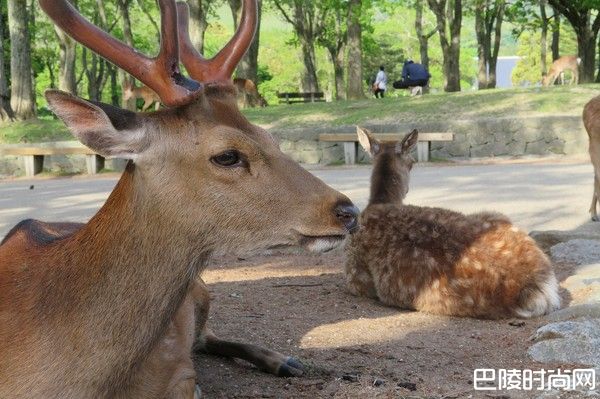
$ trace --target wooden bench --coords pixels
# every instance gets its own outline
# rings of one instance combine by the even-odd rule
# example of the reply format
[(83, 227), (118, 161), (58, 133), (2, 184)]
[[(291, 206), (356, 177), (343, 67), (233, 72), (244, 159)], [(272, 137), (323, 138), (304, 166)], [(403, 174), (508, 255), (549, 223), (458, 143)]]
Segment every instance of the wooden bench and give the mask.
[(320, 102), (325, 102), (324, 93), (322, 92), (308, 92), (306, 93), (277, 93), (277, 97), (279, 98), (279, 103), (282, 104), (303, 103)]
[(26, 144), (0, 145), (0, 156), (5, 155), (19, 156), (23, 158), (25, 167), (25, 173), (27, 177), (31, 177), (43, 171), (44, 157), (48, 155), (86, 155), (87, 174), (97, 174), (104, 166), (104, 158), (79, 142), (69, 141), (65, 142), (36, 143)]
[[(345, 164), (355, 164), (358, 145), (358, 139), (356, 134), (350, 133), (336, 133), (334, 134), (319, 134), (319, 141), (328, 142), (344, 142), (344, 148)], [(430, 142), (435, 141), (453, 141), (455, 135), (450, 132), (432, 132), (430, 133), (419, 133), (419, 140), (417, 144), (417, 156), (419, 162), (425, 162), (429, 161)], [(382, 133), (373, 135), (380, 141), (399, 141), (406, 135), (400, 133)]]

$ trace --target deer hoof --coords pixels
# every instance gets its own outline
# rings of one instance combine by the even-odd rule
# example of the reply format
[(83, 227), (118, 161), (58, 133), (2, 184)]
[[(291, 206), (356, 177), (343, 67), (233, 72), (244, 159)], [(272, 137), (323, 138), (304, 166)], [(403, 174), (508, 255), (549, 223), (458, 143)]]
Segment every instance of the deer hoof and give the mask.
[(201, 389), (199, 385), (196, 384), (194, 392), (194, 399), (201, 399), (202, 397)]
[(304, 374), (304, 366), (296, 358), (288, 357), (285, 362), (279, 368), (277, 375), (281, 377), (298, 377)]
[(598, 222), (600, 221), (600, 217), (597, 215), (595, 215), (591, 217), (591, 220), (594, 222)]

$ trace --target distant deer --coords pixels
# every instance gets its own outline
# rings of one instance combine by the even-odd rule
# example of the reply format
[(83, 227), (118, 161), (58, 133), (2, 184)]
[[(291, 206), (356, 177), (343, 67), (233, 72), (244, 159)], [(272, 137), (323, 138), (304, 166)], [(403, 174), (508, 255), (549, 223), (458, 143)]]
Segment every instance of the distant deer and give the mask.
[(160, 97), (151, 89), (146, 86), (136, 87), (134, 83), (130, 85), (123, 87), (123, 99), (127, 101), (132, 98), (136, 99), (141, 98), (144, 102), (142, 108), (142, 112), (144, 112), (150, 108), (154, 103), (155, 107), (155, 111), (159, 109), (161, 104)]
[[(14, 227), (0, 246), (0, 398), (199, 398), (191, 356), (192, 348), (247, 359), (265, 370), (282, 375), (301, 375), (303, 366), (291, 358), (250, 345), (222, 341), (207, 329), (208, 293), (201, 280), (196, 280), (213, 253), (246, 252), (287, 245), (300, 245), (313, 250), (327, 250), (337, 246), (356, 225), (357, 210), (347, 197), (332, 189), (282, 153), (272, 135), (247, 120), (237, 109), (231, 75), (252, 41), (257, 22), (257, 1), (244, 0), (242, 18), (235, 36), (213, 60), (201, 59), (189, 42), (187, 5), (170, 0), (159, 0), (161, 15), (161, 47), (157, 58), (149, 58), (113, 38), (84, 19), (67, 0), (40, 0), (41, 7), (59, 27), (83, 44), (131, 74), (160, 95), (167, 108), (151, 113), (137, 113), (52, 90), (45, 92), (49, 105), (80, 141), (103, 156), (129, 158), (128, 166), (103, 207), (84, 225), (45, 223), (28, 219)], [(179, 56), (193, 79), (188, 79), (179, 73)]]
[(252, 80), (240, 78), (236, 78), (232, 80), (238, 92), (238, 105), (240, 108), (255, 107), (257, 106), (264, 107), (268, 106), (268, 104), (262, 95), (258, 91), (256, 85)]
[(554, 61), (551, 66), (547, 74), (543, 77), (542, 82), (543, 86), (549, 86), (554, 85), (555, 81), (560, 77), (562, 78), (564, 71), (571, 71), (572, 75), (571, 79), (570, 84), (578, 84), (579, 78), (579, 64), (581, 63), (581, 59), (576, 56), (572, 55), (570, 56), (563, 56)]
[(494, 319), (514, 316), (525, 318), (542, 315), (559, 308), (558, 284), (548, 259), (529, 236), (512, 225), (506, 216), (495, 213), (482, 213), (467, 215), (444, 209), (404, 205), (403, 201), (408, 191), (409, 176), (413, 163), (411, 153), (417, 144), (418, 134), (416, 130), (399, 142), (381, 143), (369, 131), (358, 128), (359, 142), (374, 158), (370, 200), (360, 217), (360, 228), (349, 240), (346, 247), (347, 259), (345, 268), (348, 288), (351, 293), (377, 299), (387, 305), (444, 315)]
[(590, 210), (592, 221), (600, 221), (597, 211), (597, 205), (600, 198), (600, 96), (594, 98), (585, 105), (583, 113), (583, 121), (589, 137), (589, 152), (592, 164), (594, 168), (594, 188)]

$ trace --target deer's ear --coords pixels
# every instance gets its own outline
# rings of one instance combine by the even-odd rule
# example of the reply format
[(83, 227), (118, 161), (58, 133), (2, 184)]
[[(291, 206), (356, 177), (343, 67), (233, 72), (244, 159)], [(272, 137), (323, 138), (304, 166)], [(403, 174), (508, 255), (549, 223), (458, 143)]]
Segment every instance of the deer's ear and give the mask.
[(368, 154), (373, 157), (379, 153), (381, 149), (380, 143), (372, 134), (369, 130), (357, 126), (357, 132), (359, 143)]
[(146, 137), (136, 114), (132, 112), (108, 105), (99, 103), (94, 103), (84, 100), (65, 92), (54, 90), (48, 90), (45, 94), (50, 108), (66, 125), (75, 137), (85, 145), (99, 154), (106, 157), (116, 157), (135, 160), (147, 145)]
[(410, 154), (415, 148), (418, 142), (418, 132), (415, 128), (413, 131), (404, 137), (402, 141), (397, 144), (395, 149), (397, 154)]

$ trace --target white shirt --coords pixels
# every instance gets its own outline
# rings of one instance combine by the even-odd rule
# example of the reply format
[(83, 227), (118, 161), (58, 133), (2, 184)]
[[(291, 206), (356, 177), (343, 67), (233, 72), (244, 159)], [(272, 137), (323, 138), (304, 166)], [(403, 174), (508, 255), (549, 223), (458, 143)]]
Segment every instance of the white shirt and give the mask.
[(384, 90), (386, 90), (387, 84), (387, 76), (384, 71), (380, 70), (377, 74), (375, 83), (379, 89)]

